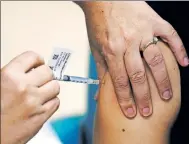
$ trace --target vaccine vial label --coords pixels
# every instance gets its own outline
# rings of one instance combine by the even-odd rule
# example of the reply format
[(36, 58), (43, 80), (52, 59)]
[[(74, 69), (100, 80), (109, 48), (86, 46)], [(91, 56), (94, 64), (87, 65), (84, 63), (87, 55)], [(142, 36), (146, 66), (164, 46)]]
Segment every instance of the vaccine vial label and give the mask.
[(55, 79), (59, 80), (64, 78), (62, 77), (64, 76), (63, 73), (64, 72), (67, 65), (73, 52), (71, 50), (63, 48), (54, 48), (53, 52), (50, 59), (48, 63), (49, 67), (52, 69)]

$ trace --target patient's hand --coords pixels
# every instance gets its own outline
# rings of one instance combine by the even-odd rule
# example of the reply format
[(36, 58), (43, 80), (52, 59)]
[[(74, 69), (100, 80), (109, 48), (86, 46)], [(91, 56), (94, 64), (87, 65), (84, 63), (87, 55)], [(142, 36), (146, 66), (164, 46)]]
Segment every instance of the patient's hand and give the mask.
[(163, 54), (166, 64), (173, 91), (173, 96), (171, 100), (167, 101), (162, 101), (159, 95), (158, 91), (151, 74), (149, 70), (146, 65), (147, 76), (149, 81), (151, 92), (153, 107), (153, 113), (151, 117), (147, 118), (142, 117), (138, 112), (137, 116), (133, 119), (129, 119), (125, 118), (119, 106), (109, 73), (106, 74), (102, 83), (99, 94), (98, 101), (96, 119), (95, 123), (94, 140), (94, 144), (127, 144), (125, 143), (134, 144), (162, 144), (167, 142), (170, 129), (179, 111), (181, 99), (180, 94), (180, 79), (178, 67), (173, 55), (170, 51), (167, 46), (159, 42), (158, 44)]

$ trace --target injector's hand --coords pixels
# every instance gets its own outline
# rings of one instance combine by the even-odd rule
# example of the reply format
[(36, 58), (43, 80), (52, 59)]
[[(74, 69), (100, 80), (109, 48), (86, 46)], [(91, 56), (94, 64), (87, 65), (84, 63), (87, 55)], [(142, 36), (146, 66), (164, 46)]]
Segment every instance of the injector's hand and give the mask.
[(1, 144), (24, 144), (35, 135), (49, 117), (56, 111), (59, 106), (59, 100), (57, 96), (60, 90), (59, 83), (52, 79), (54, 79), (52, 71), (49, 67), (45, 65), (43, 60), (40, 56), (33, 52), (25, 52), (15, 58), (7, 65), (1, 69)]

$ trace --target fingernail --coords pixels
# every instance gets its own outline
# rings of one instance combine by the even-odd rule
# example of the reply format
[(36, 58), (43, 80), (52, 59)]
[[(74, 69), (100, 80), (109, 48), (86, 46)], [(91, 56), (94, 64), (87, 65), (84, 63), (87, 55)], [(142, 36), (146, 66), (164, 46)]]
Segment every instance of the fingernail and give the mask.
[(171, 98), (171, 95), (170, 90), (166, 90), (165, 92), (164, 90), (163, 97), (163, 98), (167, 100)]
[(148, 116), (150, 112), (150, 108), (149, 107), (145, 107), (144, 109), (143, 107), (143, 114), (144, 116)]
[(127, 114), (128, 116), (132, 116), (134, 113), (134, 112), (133, 108), (128, 108), (127, 110)]
[(184, 60), (184, 64), (187, 66), (189, 64), (189, 60), (188, 57), (185, 57)]

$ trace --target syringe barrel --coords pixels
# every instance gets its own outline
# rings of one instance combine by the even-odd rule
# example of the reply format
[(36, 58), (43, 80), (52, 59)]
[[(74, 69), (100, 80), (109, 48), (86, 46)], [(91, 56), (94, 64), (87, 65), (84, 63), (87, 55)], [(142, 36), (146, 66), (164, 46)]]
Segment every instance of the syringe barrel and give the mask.
[(70, 76), (64, 75), (64, 81), (78, 82), (83, 83), (87, 83), (89, 79), (87, 78), (80, 77), (74, 76)]
[(66, 75), (63, 76), (63, 81), (70, 81), (70, 76)]
[(93, 84), (97, 84), (98, 85), (99, 84), (99, 80), (94, 80), (89, 78), (81, 77), (74, 76), (64, 75), (62, 81), (74, 82), (78, 83)]

